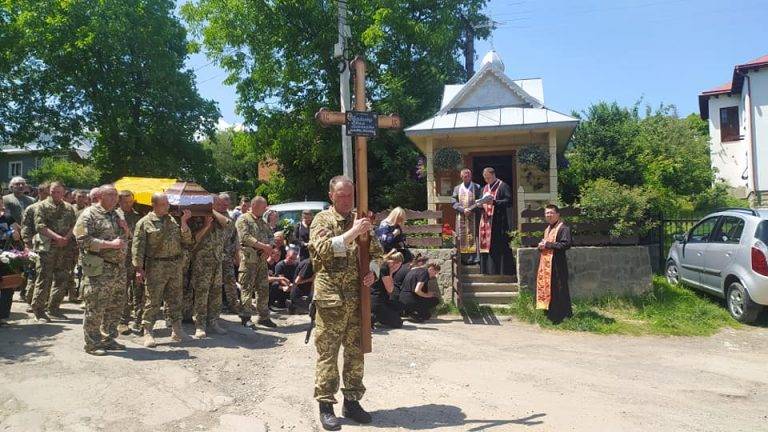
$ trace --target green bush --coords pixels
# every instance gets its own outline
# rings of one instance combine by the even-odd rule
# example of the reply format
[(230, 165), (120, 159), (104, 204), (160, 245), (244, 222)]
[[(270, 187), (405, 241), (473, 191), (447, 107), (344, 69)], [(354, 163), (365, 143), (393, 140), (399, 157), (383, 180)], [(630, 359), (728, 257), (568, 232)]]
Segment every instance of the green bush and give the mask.
[(610, 234), (615, 237), (622, 237), (645, 234), (658, 223), (652, 217), (653, 211), (660, 199), (658, 195), (644, 187), (632, 187), (618, 184), (614, 181), (606, 179), (598, 179), (587, 183), (581, 189), (581, 197), (580, 204), (582, 212), (580, 216), (593, 222), (608, 222), (613, 224)]
[(693, 203), (694, 209), (697, 212), (708, 212), (719, 208), (732, 207), (749, 207), (749, 202), (745, 199), (734, 198), (729, 192), (728, 187), (724, 182), (716, 182), (711, 188), (696, 196)]
[(63, 183), (66, 187), (75, 188), (87, 188), (99, 185), (102, 174), (98, 169), (90, 165), (86, 165), (60, 158), (52, 157), (47, 157), (42, 160), (41, 166), (29, 172), (28, 176), (33, 183), (41, 183), (45, 181), (58, 181)]

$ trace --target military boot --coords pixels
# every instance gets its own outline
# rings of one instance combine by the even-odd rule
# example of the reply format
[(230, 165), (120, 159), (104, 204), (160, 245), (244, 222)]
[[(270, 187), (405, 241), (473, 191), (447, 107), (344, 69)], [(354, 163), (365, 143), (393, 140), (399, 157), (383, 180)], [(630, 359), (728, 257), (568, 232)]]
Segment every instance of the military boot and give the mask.
[(187, 341), (191, 340), (190, 336), (186, 334), (182, 327), (180, 320), (172, 322), (172, 332), (171, 337), (173, 341), (180, 342)]
[(148, 325), (144, 325), (144, 338), (143, 345), (148, 348), (152, 348), (156, 347), (156, 342), (154, 338), (152, 333), (153, 329), (153, 325), (146, 324)]
[(218, 334), (222, 335), (227, 333), (227, 330), (220, 326), (217, 319), (209, 323), (207, 327), (211, 331), (216, 334)]
[(337, 431), (341, 429), (341, 425), (340, 421), (336, 416), (334, 412), (333, 405), (330, 403), (324, 402), (320, 402), (319, 405), (320, 417), (320, 421), (323, 429), (331, 431)]
[(357, 422), (362, 424), (366, 424), (371, 423), (372, 419), (370, 414), (363, 409), (360, 405), (358, 401), (352, 401), (345, 399), (344, 400), (342, 411), (342, 415), (347, 418), (351, 419)]
[(197, 339), (202, 339), (207, 337), (206, 330), (204, 326), (200, 325), (196, 325), (196, 328), (194, 336)]

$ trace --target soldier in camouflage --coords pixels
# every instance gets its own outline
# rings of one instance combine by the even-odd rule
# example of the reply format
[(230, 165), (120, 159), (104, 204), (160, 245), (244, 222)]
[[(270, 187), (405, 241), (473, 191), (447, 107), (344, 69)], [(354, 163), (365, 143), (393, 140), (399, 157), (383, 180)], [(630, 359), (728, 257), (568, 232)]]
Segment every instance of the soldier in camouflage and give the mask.
[(134, 232), (132, 246), (132, 265), (135, 269), (137, 285), (145, 284), (145, 304), (142, 322), (144, 329), (144, 346), (149, 347), (157, 346), (153, 333), (154, 322), (159, 318), (161, 305), (165, 300), (166, 316), (170, 318), (172, 329), (172, 339), (177, 342), (189, 340), (181, 325), (182, 313), (181, 309), (182, 293), (182, 253), (185, 248), (191, 246), (194, 241), (188, 223), (192, 213), (188, 210), (182, 211), (181, 226), (168, 213), (170, 207), (166, 193), (154, 193), (151, 199), (153, 210), (137, 222)]
[[(81, 301), (79, 293), (77, 291), (77, 285), (75, 281), (75, 276), (74, 271), (77, 264), (79, 252), (77, 242), (73, 241), (68, 244), (63, 258), (69, 263), (70, 272), (68, 270), (66, 286), (63, 295), (65, 293), (70, 303), (80, 303)], [(75, 215), (75, 222), (79, 216), (76, 205), (67, 202), (71, 207)]]
[[(212, 216), (206, 216), (203, 227), (195, 233), (195, 247), (191, 259), (191, 282), (194, 295), (194, 305), (195, 337), (199, 339), (207, 337), (207, 329), (218, 334), (225, 334), (226, 330), (219, 325), (218, 321), (221, 311), (222, 294), (221, 289), (222, 263), (224, 252), (224, 243), (227, 232), (226, 228), (231, 223), (230, 219), (212, 208)], [(214, 205), (219, 206), (220, 197), (214, 196)]]
[[(230, 223), (224, 228), (224, 246), (222, 264), (222, 283), (228, 309), (240, 317), (243, 325), (251, 327), (253, 325), (250, 319), (250, 313), (245, 313), (241, 305), (236, 285), (237, 277), (236, 266), (239, 266), (240, 258), (239, 239), (235, 222), (230, 218)], [(230, 204), (230, 196), (223, 192), (216, 203), (214, 208), (223, 215), (227, 216), (227, 210)]]
[[(372, 259), (380, 259), (383, 251), (376, 237), (371, 231), (372, 225), (368, 218), (357, 219), (353, 207), (354, 185), (348, 177), (338, 176), (330, 180), (329, 193), (332, 207), (317, 214), (311, 224), (309, 250), (315, 272), (314, 291), (314, 300), (316, 308), (316, 326), (315, 343), (318, 354), (314, 395), (319, 404), (321, 425), (327, 430), (338, 430), (342, 427), (332, 407), (336, 402), (335, 395), (339, 388), (338, 354), (340, 347), (344, 347), (343, 363), (344, 399), (342, 415), (361, 423), (371, 423), (371, 416), (358, 404), (366, 389), (363, 384), (364, 358), (361, 348), (361, 331), (359, 291), (361, 280), (357, 267), (358, 249), (355, 241), (360, 235), (368, 233), (371, 238), (369, 251)], [(375, 282), (375, 275), (370, 271), (362, 279), (363, 286), (369, 287)]]
[(57, 318), (66, 319), (59, 309), (68, 285), (69, 272), (73, 270), (67, 258), (69, 249), (74, 239), (72, 233), (75, 223), (75, 213), (71, 206), (63, 201), (64, 187), (60, 182), (52, 182), (50, 189), (50, 197), (40, 203), (35, 209), (35, 228), (37, 232), (33, 241), (34, 250), (39, 254), (39, 261), (36, 270), (35, 290), (32, 302), (32, 308), (36, 319), (41, 322), (51, 322), (46, 312), (46, 302), (48, 314)]
[[(42, 202), (48, 198), (50, 190), (50, 185), (47, 181), (38, 185), (38, 201), (30, 205), (24, 210), (21, 222), (21, 235), (25, 246), (32, 251), (34, 247), (33, 240), (37, 232), (35, 226), (35, 212), (37, 207)], [(32, 298), (34, 293), (35, 277), (32, 275), (28, 275), (26, 285), (21, 295), (25, 302), (30, 306), (27, 312), (32, 313), (33, 311), (31, 307), (32, 303)], [(37, 266), (37, 259), (35, 259), (35, 266)]]
[(126, 347), (116, 341), (116, 329), (109, 327), (110, 316), (119, 316), (121, 293), (125, 285), (125, 257), (127, 253), (127, 236), (129, 236), (127, 224), (114, 211), (118, 198), (117, 190), (111, 184), (100, 187), (102, 196), (100, 203), (87, 208), (78, 219), (74, 229), (74, 234), (83, 253), (82, 260), (84, 274), (88, 281), (85, 287), (83, 296), (85, 304), (83, 326), (86, 352), (93, 355), (104, 355), (106, 350), (122, 350)]
[[(143, 309), (143, 287), (136, 282), (135, 273), (135, 269), (132, 263), (132, 257), (129, 252), (126, 256), (126, 286), (123, 292), (123, 297), (122, 302), (123, 306), (119, 324), (117, 327), (119, 333), (126, 335), (132, 333), (128, 326), (131, 320), (132, 309), (135, 309), (136, 321), (137, 325), (141, 322)], [(126, 223), (130, 233), (134, 232), (136, 225), (141, 217), (139, 213), (134, 210), (134, 196), (132, 192), (127, 190), (123, 190), (119, 192), (117, 213)], [(132, 243), (129, 239), (127, 251), (132, 251)], [(117, 317), (111, 317), (110, 318), (117, 319)]]
[[(241, 246), (240, 277), (239, 281), (241, 286), (242, 296), (242, 305), (245, 313), (257, 313), (259, 317), (258, 324), (272, 328), (277, 326), (270, 318), (268, 305), (269, 293), (267, 259), (271, 253), (272, 249), (271, 245), (273, 238), (272, 230), (262, 217), (267, 207), (266, 199), (258, 195), (251, 200), (250, 212), (244, 214), (237, 219), (236, 226)], [(256, 307), (252, 304), (255, 296)]]

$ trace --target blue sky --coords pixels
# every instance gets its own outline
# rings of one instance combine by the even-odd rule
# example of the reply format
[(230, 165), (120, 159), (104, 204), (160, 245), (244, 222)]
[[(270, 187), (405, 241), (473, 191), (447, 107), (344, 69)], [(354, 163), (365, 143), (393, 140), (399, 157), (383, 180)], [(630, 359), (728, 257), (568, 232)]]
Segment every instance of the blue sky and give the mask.
[[(680, 115), (698, 112), (697, 96), (700, 91), (728, 82), (734, 66), (768, 53), (768, 1), (764, 0), (579, 0), (491, 0), (487, 9), (490, 16), (499, 23), (491, 41), (476, 42), (477, 63), (493, 45), (505, 62), (507, 75), (513, 78), (543, 77), (546, 106), (562, 112), (579, 111), (598, 101), (615, 101), (623, 105), (631, 105), (640, 98), (654, 106), (660, 103), (677, 105)], [(235, 112), (236, 93), (234, 88), (222, 85), (225, 74), (201, 54), (190, 57), (187, 65), (194, 69), (201, 94), (218, 102), (224, 120), (230, 123), (243, 121)]]

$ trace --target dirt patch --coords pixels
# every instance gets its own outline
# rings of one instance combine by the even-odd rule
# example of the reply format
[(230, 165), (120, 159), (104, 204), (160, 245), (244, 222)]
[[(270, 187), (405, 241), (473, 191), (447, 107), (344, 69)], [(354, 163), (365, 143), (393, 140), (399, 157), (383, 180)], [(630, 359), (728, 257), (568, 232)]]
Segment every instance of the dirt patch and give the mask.
[[(408, 324), (401, 330), (375, 331), (374, 352), (366, 357), (366, 395), (363, 405), (373, 413), (375, 424), (364, 428), (344, 422), (344, 430), (537, 431), (766, 431), (768, 393), (768, 328), (727, 329), (707, 338), (605, 336), (545, 330), (501, 317), (496, 325), (468, 325), (461, 318), (443, 317), (423, 324)], [(272, 431), (320, 431), (312, 397), (315, 348), (303, 344), (307, 317), (277, 317), (280, 329), (252, 331), (238, 325), (235, 318), (227, 316), (229, 334), (180, 345), (170, 343), (169, 330), (161, 329), (158, 349), (143, 349), (138, 336), (124, 337), (128, 350), (99, 358), (82, 353), (81, 309), (68, 304), (70, 321), (43, 325), (26, 320), (21, 303), (15, 303), (13, 319), (22, 319), (10, 328), (0, 328), (0, 430), (5, 431)]]

